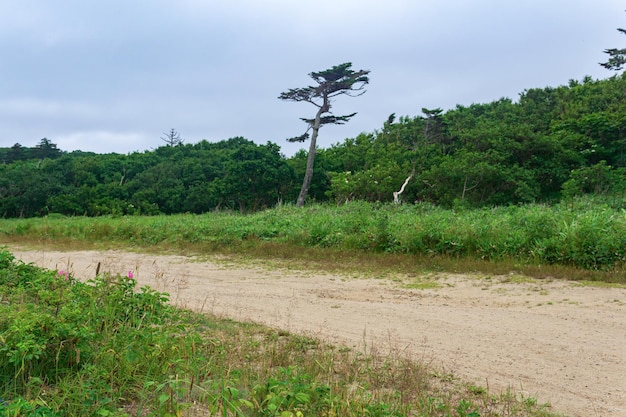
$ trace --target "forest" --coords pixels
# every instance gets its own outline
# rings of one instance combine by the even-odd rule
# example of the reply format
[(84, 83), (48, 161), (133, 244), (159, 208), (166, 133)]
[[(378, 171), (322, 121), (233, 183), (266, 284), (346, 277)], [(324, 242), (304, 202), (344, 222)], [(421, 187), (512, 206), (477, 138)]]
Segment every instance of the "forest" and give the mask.
[[(588, 194), (603, 198), (619, 208), (626, 206), (623, 196), (626, 188), (626, 76), (624, 72), (605, 79), (570, 80), (567, 86), (526, 89), (517, 99), (503, 98), (484, 104), (459, 105), (449, 110), (423, 108), (418, 115), (397, 117), (393, 114), (376, 130), (318, 150), (307, 203), (339, 203), (355, 200), (386, 203), (428, 203), (447, 208), (477, 208), (567, 201)], [(276, 143), (257, 144), (241, 136), (215, 142), (166, 144), (153, 150), (123, 154), (98, 154), (80, 151), (66, 152), (45, 137), (34, 148), (16, 144), (9, 148), (0, 148), (0, 216), (7, 218), (33, 217), (54, 214), (70, 216), (147, 215), (223, 211), (253, 212), (296, 201), (306, 166), (307, 152), (302, 150), (287, 158)]]

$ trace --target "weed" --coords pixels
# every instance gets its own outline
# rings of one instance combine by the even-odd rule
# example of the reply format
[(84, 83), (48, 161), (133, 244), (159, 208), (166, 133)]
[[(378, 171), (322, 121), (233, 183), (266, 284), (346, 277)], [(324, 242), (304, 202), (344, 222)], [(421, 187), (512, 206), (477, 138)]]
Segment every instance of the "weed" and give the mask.
[(438, 281), (432, 280), (415, 280), (415, 281), (404, 285), (405, 288), (414, 289), (424, 290), (431, 289), (437, 289), (442, 287), (442, 286)]
[(503, 410), (517, 410), (508, 416), (546, 416), (539, 406), (512, 396), (493, 399), (480, 387), (466, 389), (449, 373), (442, 374), (406, 359), (398, 350), (379, 357), (372, 351), (366, 354), (343, 347), (329, 346), (313, 338), (194, 313), (167, 305), (169, 296), (146, 287), (137, 288), (133, 277), (102, 274), (88, 282), (77, 282), (70, 273), (44, 270), (15, 261), (11, 254), (0, 251), (0, 409), (1, 415), (54, 417), (69, 415), (100, 416), (308, 416), (312, 415), (396, 417), (414, 415), (496, 417)]
[(618, 283), (601, 282), (595, 281), (581, 280), (583, 281), (579, 281), (575, 284), (578, 286), (585, 287), (610, 288), (617, 288), (626, 289), (626, 284)]
[(575, 211), (565, 206), (530, 205), (457, 211), (418, 205), (410, 206), (378, 205), (358, 202), (339, 206), (316, 205), (298, 209), (291, 206), (282, 206), (256, 214), (210, 213), (203, 215), (183, 215), (146, 217), (48, 218), (43, 223), (33, 219), (0, 219), (0, 231), (6, 239), (54, 242), (67, 246), (88, 243), (111, 246), (131, 244), (135, 247), (208, 253), (212, 252), (239, 253), (275, 258), (304, 260), (312, 255), (333, 265), (333, 256), (341, 260), (374, 257), (378, 263), (386, 262), (394, 268), (400, 268), (414, 258), (413, 264), (449, 270), (483, 270), (498, 274), (516, 271), (522, 274), (543, 277), (567, 276), (571, 279), (590, 279), (624, 283), (626, 219), (622, 212), (599, 203), (580, 205)]

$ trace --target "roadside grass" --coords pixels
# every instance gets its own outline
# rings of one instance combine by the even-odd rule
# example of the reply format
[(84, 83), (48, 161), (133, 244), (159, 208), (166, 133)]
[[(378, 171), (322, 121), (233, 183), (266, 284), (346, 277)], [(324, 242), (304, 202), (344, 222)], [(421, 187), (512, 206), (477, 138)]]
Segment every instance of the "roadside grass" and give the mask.
[[(301, 247), (290, 244), (262, 241), (255, 239), (220, 247), (207, 247), (201, 244), (186, 244), (182, 245), (166, 243), (149, 245), (113, 240), (102, 240), (98, 241), (75, 239), (67, 237), (43, 238), (34, 233), (25, 235), (4, 235), (0, 241), (7, 245), (13, 244), (28, 248), (68, 251), (77, 250), (101, 250), (120, 249), (145, 253), (158, 253), (192, 255), (202, 259), (209, 256), (215, 262), (234, 263), (238, 265), (262, 265), (267, 268), (309, 271), (324, 271), (352, 276), (388, 278), (399, 275), (418, 276), (434, 273), (471, 273), (500, 276), (513, 274), (538, 279), (556, 279), (587, 282), (589, 286), (592, 282), (626, 285), (626, 271), (621, 265), (609, 270), (585, 269), (569, 265), (549, 264), (538, 264), (511, 258), (489, 260), (470, 257), (454, 257), (442, 255), (421, 255), (373, 252), (357, 250), (317, 247)], [(3, 220), (0, 220), (1, 229)]]
[(583, 280), (576, 283), (577, 286), (591, 287), (608, 288), (617, 288), (626, 289), (626, 284), (618, 283), (617, 283), (590, 281)]
[(8, 416), (242, 416), (436, 416), (473, 417), (518, 416), (550, 417), (556, 414), (532, 397), (523, 397), (511, 390), (498, 394), (490, 393), (487, 387), (464, 383), (453, 375), (428, 365), (408, 360), (396, 345), (384, 350), (372, 345), (356, 350), (327, 343), (312, 336), (299, 335), (176, 308), (168, 304), (169, 295), (146, 287), (138, 288), (132, 276), (100, 275), (87, 282), (79, 282), (65, 271), (47, 271), (15, 260), (9, 252), (0, 250), (0, 414)]
[(295, 268), (381, 273), (387, 270), (393, 273), (422, 272), (478, 272), (492, 274), (517, 273), (534, 277), (606, 282), (626, 284), (626, 216), (624, 212), (599, 203), (585, 200), (577, 203), (575, 207), (534, 205), (455, 211), (424, 205), (397, 206), (355, 202), (339, 206), (316, 205), (300, 208), (287, 205), (252, 214), (226, 212), (145, 217), (65, 217), (53, 215), (44, 218), (0, 220), (0, 234), (2, 242), (63, 247), (132, 248), (136, 250), (200, 255), (205, 254), (221, 254), (244, 259), (264, 259), (266, 263)]

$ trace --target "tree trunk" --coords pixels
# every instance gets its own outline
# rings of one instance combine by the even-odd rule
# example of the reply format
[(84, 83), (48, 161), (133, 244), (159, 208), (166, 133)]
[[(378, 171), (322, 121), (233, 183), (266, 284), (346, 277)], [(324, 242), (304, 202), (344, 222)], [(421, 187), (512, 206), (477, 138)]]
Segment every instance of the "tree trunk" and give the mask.
[(394, 200), (394, 204), (399, 205), (400, 203), (400, 197), (401, 195), (404, 191), (409, 181), (411, 180), (415, 173), (415, 169), (413, 169), (411, 173), (405, 180), (399, 191), (393, 193)]
[(317, 113), (312, 128), (312, 132), (304, 179), (300, 193), (298, 197), (296, 207), (303, 207), (311, 184), (313, 174), (314, 162), (316, 150), (316, 142), (321, 124), (321, 115), (324, 113), (326, 106), (322, 106)]
[(466, 193), (466, 192), (471, 190), (477, 187), (479, 183), (478, 181), (474, 186), (468, 188), (467, 185), (468, 180), (468, 176), (467, 174), (464, 183), (461, 199), (461, 201), (464, 201)]

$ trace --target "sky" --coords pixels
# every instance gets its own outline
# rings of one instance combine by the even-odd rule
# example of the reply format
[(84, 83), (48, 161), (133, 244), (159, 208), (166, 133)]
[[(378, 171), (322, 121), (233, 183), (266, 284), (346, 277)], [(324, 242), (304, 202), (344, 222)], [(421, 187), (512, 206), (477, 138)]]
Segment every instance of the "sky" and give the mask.
[(314, 84), (308, 74), (350, 61), (354, 70), (370, 70), (366, 94), (358, 97), (338, 96), (331, 107), (334, 115), (357, 113), (348, 124), (322, 127), (317, 146), (326, 148), (362, 133), (374, 133), (391, 114), (413, 117), (420, 115), (423, 107), (448, 109), (507, 98), (516, 100), (525, 89), (555, 87), (589, 76), (600, 80), (615, 75), (597, 64), (607, 60), (605, 49), (626, 47), (626, 37), (616, 30), (626, 26), (626, 4), (621, 0), (314, 0), (0, 0), (0, 147), (35, 146), (45, 137), (64, 151), (80, 150), (101, 153), (145, 152), (166, 144), (161, 138), (173, 127), (186, 143), (215, 142), (240, 136), (259, 144), (276, 143), (287, 158), (309, 143), (290, 144), (284, 139), (304, 134), (307, 125), (300, 118), (312, 118), (318, 109), (311, 104), (278, 100), (281, 92)]

